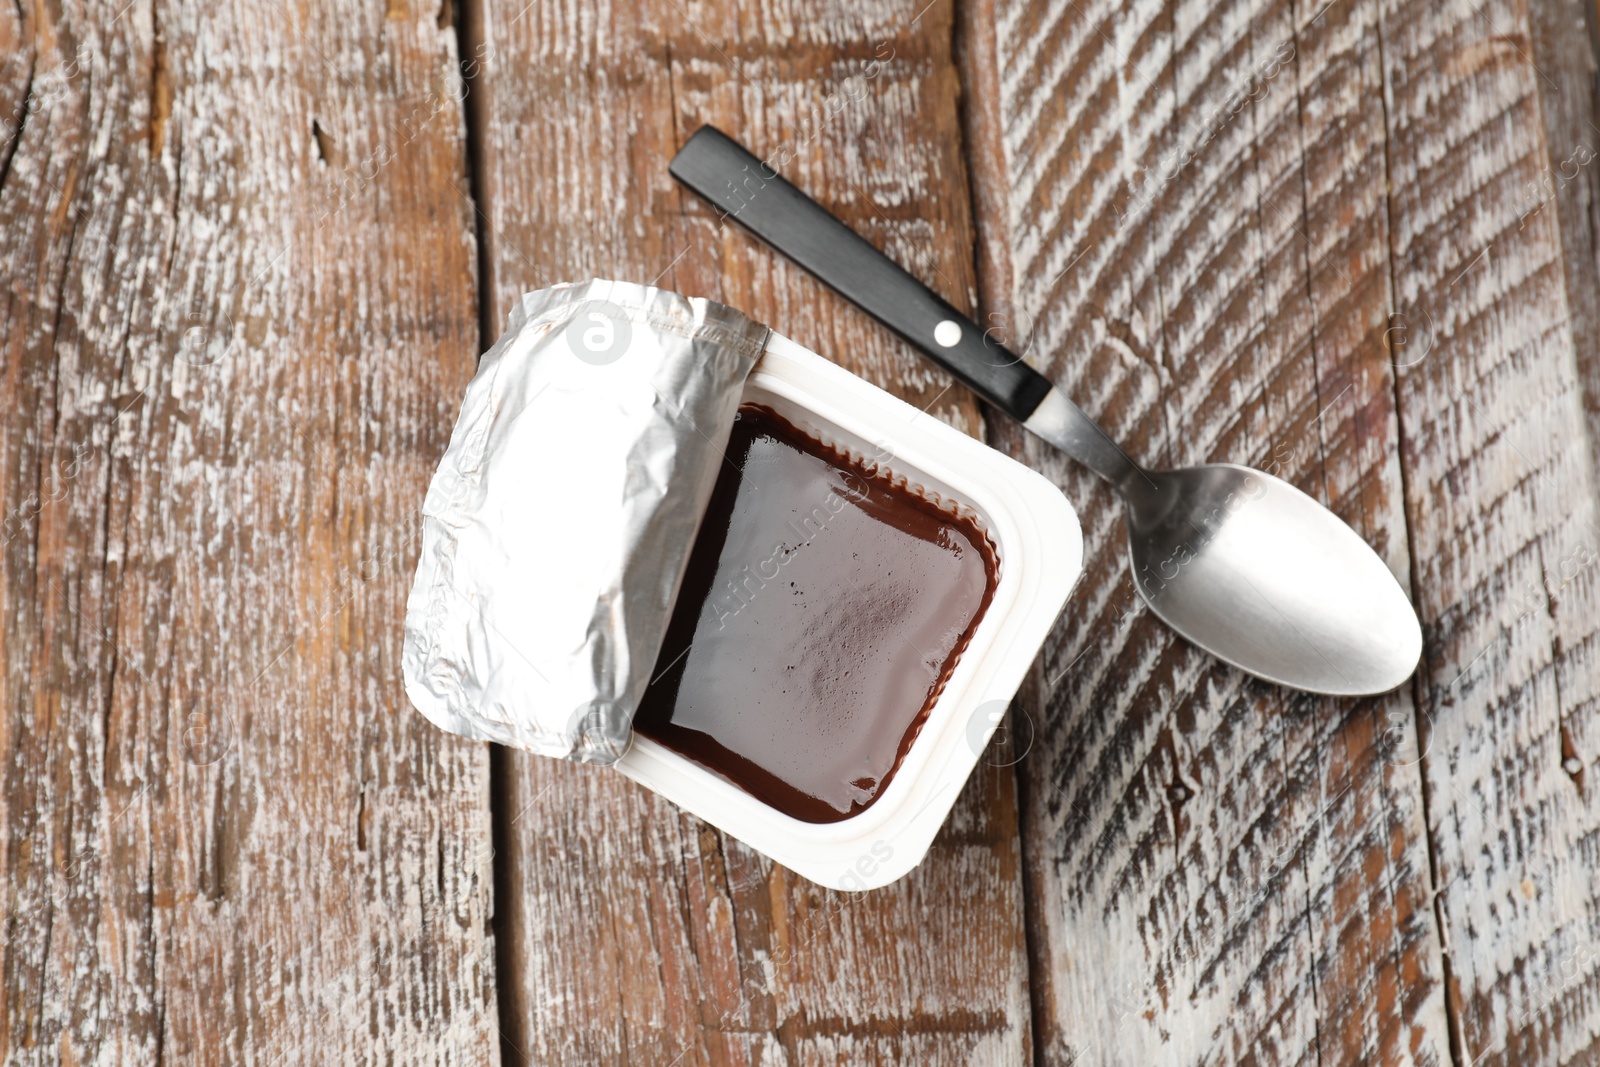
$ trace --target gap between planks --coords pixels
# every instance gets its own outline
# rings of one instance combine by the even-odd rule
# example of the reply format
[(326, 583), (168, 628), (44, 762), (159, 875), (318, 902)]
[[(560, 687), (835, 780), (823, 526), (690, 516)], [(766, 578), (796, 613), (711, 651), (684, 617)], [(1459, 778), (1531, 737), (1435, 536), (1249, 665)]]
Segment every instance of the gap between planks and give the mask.
[[(463, 95), (464, 165), (473, 212), (479, 339), (474, 364), (498, 337), (499, 329), (492, 316), (494, 295), (491, 191), (485, 164), (486, 95), (490, 82), (484, 75), (486, 45), (481, 4), (472, 0), (460, 0), (449, 6), (459, 45)], [(517, 971), (512, 962), (513, 942), (504, 929), (507, 902), (518, 889), (514, 871), (511, 828), (514, 794), (509, 751), (498, 745), (486, 742), (489, 753), (489, 800), (492, 847), (492, 874), (491, 929), (494, 939), (495, 993), (501, 1063), (526, 1063), (528, 1043), (523, 1024), (528, 1005), (518, 982), (506, 980)]]

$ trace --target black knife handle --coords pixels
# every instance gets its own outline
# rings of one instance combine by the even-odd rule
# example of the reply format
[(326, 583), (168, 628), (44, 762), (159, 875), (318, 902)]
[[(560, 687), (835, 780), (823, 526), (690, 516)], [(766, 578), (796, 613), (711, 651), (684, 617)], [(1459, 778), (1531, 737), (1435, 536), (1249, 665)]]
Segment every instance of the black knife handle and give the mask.
[(1052, 387), (1051, 383), (893, 261), (721, 131), (707, 124), (694, 134), (669, 164), (670, 174), (927, 355), (983, 397), (1021, 421), (1028, 420)]

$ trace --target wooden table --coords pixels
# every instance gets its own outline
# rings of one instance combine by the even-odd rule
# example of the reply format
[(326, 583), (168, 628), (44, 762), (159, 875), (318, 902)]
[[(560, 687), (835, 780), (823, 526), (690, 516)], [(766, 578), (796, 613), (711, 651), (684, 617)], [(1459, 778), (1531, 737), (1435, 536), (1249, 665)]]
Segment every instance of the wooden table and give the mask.
[[(0, 401), (4, 940), (0, 1044), (6, 1063), (473, 1064), (1600, 1064), (1600, 406), (1600, 142), (1587, 0), (1039, 0), (581, 3), (21, 0), (0, 10)], [(640, 280), (731, 303), (1057, 479), (1085, 524), (1087, 570), (1016, 708), (923, 866), (887, 891), (841, 896), (806, 882), (619, 777), (447, 737), (411, 710), (399, 684), (400, 619), (416, 556), (419, 503), (475, 364), (519, 292), (592, 275)], [(1049, 372), (1146, 462), (1237, 460), (1280, 471), (1369, 537), (1413, 592), (1427, 648), (1414, 683), (1381, 700), (1303, 697), (1244, 677), (1173, 638), (1133, 595), (1112, 498), (854, 311), (673, 185), (666, 160), (706, 120), (730, 132)]]

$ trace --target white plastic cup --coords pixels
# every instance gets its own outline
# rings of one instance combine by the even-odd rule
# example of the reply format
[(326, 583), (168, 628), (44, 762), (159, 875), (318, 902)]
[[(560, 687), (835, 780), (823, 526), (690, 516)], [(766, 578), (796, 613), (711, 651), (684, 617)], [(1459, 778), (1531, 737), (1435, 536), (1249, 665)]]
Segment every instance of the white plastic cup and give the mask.
[(775, 332), (746, 384), (743, 401), (763, 405), (828, 444), (877, 461), (931, 499), (974, 515), (994, 542), (1000, 567), (994, 596), (901, 764), (873, 803), (853, 817), (825, 824), (807, 823), (778, 811), (714, 772), (636, 732), (628, 752), (615, 765), (624, 774), (801, 875), (828, 887), (856, 892), (888, 885), (921, 862), (1001, 718), (996, 713), (1013, 698), (1082, 570), (1082, 535), (1074, 510), (1056, 486), (1035, 471), (909, 405)]

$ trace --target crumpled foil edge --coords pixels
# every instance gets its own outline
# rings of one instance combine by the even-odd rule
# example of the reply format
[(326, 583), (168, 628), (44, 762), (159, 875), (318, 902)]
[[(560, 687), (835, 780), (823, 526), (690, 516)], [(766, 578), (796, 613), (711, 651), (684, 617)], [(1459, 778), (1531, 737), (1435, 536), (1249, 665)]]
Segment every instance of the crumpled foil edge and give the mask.
[[(721, 304), (631, 283), (597, 279), (526, 293), (509, 314), (506, 330), (486, 354), (466, 392), (450, 442), (425, 495), (418, 569), (407, 604), (402, 664), (406, 693), (423, 716), (449, 732), (580, 762), (612, 764), (629, 746), (633, 714), (650, 678), (698, 525), (716, 477), (746, 378), (767, 342), (768, 328)], [(483, 517), (473, 510), (496, 463), (495, 436), (506, 425), (505, 396), (570, 354), (548, 351), (556, 334), (586, 308), (602, 304), (657, 341), (663, 372), (649, 382), (661, 402), (649, 427), (618, 422), (617, 431), (640, 430), (628, 453), (630, 486), (636, 464), (660, 466), (663, 431), (668, 435), (670, 485), (649, 483), (635, 496), (636, 512), (623, 504), (617, 517), (624, 527), (616, 587), (597, 590), (592, 616), (568, 621), (584, 628), (585, 643), (539, 668), (496, 629), (494, 598), (528, 596), (527, 590), (484, 588)], [(580, 695), (572, 707), (538, 707), (536, 694), (496, 689), (496, 671), (526, 669), (544, 678), (561, 672), (563, 684)], [(460, 559), (475, 544), (481, 556)], [(476, 580), (458, 581), (462, 571)]]

